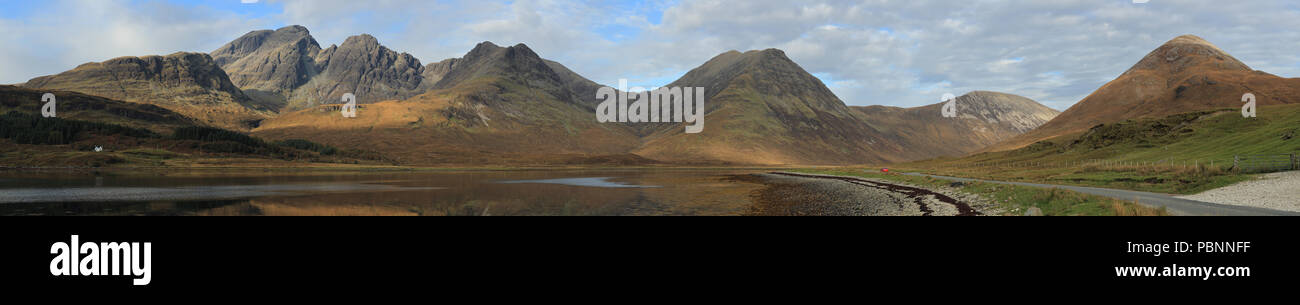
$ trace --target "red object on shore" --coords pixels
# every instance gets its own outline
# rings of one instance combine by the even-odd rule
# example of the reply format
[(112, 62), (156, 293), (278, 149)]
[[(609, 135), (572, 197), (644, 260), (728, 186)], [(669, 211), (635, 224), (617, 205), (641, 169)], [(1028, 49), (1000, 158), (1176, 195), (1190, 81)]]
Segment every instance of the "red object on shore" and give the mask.
[(889, 171), (889, 169), (887, 168), (882, 168), (882, 172), (888, 173)]

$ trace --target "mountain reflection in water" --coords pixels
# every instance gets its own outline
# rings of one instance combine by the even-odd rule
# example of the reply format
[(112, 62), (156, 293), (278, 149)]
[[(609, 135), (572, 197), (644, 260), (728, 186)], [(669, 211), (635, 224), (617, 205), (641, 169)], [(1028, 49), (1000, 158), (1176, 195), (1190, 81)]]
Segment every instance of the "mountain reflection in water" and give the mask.
[(69, 172), (0, 172), (0, 215), (502, 215), (737, 215), (745, 213), (750, 205), (749, 194), (761, 185), (732, 181), (726, 177), (757, 171), (729, 170), (617, 170), (603, 171), (563, 170), (520, 171), (374, 172), (211, 172), (202, 171), (73, 173)]

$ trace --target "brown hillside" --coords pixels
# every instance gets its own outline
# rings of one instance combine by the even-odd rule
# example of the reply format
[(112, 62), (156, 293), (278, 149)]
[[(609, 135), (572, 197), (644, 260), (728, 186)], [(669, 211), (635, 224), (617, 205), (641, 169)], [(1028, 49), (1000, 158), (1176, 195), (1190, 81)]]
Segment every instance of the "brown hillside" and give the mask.
[(115, 124), (135, 128), (147, 129), (162, 134), (170, 134), (175, 127), (198, 125), (194, 120), (169, 110), (153, 105), (126, 102), (68, 91), (54, 90), (39, 90), (8, 86), (0, 86), (0, 114), (15, 111), (23, 112), (35, 115), (41, 113), (41, 106), (45, 104), (40, 99), (44, 93), (51, 93), (56, 95), (56, 111), (57, 117), (65, 119)]
[(777, 49), (741, 53), (733, 51), (721, 54), (672, 83), (668, 87), (703, 87), (706, 91), (706, 115), (703, 133), (686, 134), (682, 123), (664, 127), (645, 138), (645, 144), (634, 153), (653, 159), (674, 162), (716, 162), (769, 165), (792, 164), (814, 165), (819, 164), (858, 164), (900, 160), (904, 153), (902, 147), (891, 141), (884, 134), (861, 122), (860, 114), (844, 104), (818, 79), (804, 70)]
[(121, 57), (99, 63), (87, 63), (60, 74), (35, 78), (24, 84), (27, 88), (71, 91), (125, 101), (156, 105), (198, 120), (203, 124), (235, 130), (247, 130), (272, 114), (271, 106), (258, 103), (251, 99), (232, 83), (225, 73), (208, 54), (183, 52), (165, 56)]

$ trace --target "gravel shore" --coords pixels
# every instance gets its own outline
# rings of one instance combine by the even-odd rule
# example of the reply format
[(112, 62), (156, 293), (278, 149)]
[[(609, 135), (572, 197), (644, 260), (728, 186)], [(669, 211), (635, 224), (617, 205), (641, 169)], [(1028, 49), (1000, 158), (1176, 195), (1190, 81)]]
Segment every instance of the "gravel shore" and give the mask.
[(790, 173), (769, 173), (735, 176), (734, 180), (763, 184), (767, 187), (752, 194), (754, 205), (749, 214), (754, 215), (833, 215), (856, 216), (910, 216), (997, 215), (997, 211), (991, 211), (992, 206), (979, 197), (957, 192), (953, 190), (932, 190), (885, 181), (853, 177), (827, 176)]
[(1273, 173), (1264, 175), (1259, 179), (1237, 183), (1229, 186), (1203, 192), (1199, 194), (1177, 197), (1192, 200), (1223, 204), (1257, 207), (1280, 210), (1300, 212), (1300, 171), (1291, 171), (1289, 172)]

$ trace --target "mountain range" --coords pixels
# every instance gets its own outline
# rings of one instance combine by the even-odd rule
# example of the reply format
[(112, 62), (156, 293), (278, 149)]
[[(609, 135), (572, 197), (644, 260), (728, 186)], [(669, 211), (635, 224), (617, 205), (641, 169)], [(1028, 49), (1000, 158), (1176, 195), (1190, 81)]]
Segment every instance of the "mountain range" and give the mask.
[(646, 163), (650, 161), (626, 153), (639, 145), (639, 139), (627, 125), (597, 123), (592, 108), (582, 102), (561, 77), (528, 47), (522, 44), (505, 48), (486, 42), (479, 44), (453, 65), (428, 92), (405, 100), (394, 100), (364, 105), (355, 118), (344, 118), (337, 111), (308, 109), (287, 113), (270, 120), (252, 134), (268, 138), (304, 138), (341, 147), (365, 147), (383, 152), (389, 157), (410, 164), (531, 164), (590, 163), (605, 159), (620, 163)]
[(354, 93), (361, 104), (393, 99), (405, 99), (421, 93), (434, 83), (425, 81), (425, 67), (412, 55), (393, 51), (381, 45), (375, 37), (363, 34), (349, 37), (341, 44), (322, 49), (306, 28), (299, 26), (288, 26), (274, 31), (264, 30), (251, 32), (210, 53), (219, 66), (230, 74), (231, 81), (254, 97), (288, 110), (294, 110), (322, 104), (339, 103), (344, 93)]
[[(180, 53), (164, 56), (126, 57), (86, 64), (60, 74), (35, 78), (21, 86), (30, 89), (71, 91), (133, 103), (152, 105), (191, 118), (197, 124), (230, 129), (273, 140), (305, 139), (339, 147), (375, 151), (401, 163), (417, 165), (549, 164), (642, 164), (831, 165), (897, 162), (944, 156), (960, 156), (1026, 133), (1056, 116), (1057, 112), (1026, 98), (1008, 94), (978, 91), (957, 98), (958, 117), (941, 118), (939, 104), (912, 108), (848, 106), (815, 77), (777, 49), (723, 52), (667, 86), (705, 88), (705, 131), (694, 135), (682, 132), (684, 123), (597, 123), (595, 116), (597, 84), (555, 61), (545, 59), (524, 44), (502, 47), (483, 41), (461, 57), (423, 65), (413, 56), (388, 49), (368, 34), (349, 37), (341, 44), (322, 48), (305, 27), (288, 27), (250, 32), (209, 53)], [(336, 107), (344, 93), (354, 93), (361, 106), (355, 118), (343, 118)]]

